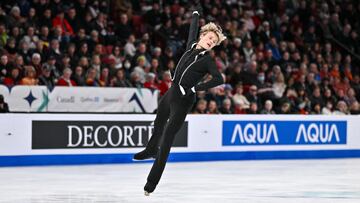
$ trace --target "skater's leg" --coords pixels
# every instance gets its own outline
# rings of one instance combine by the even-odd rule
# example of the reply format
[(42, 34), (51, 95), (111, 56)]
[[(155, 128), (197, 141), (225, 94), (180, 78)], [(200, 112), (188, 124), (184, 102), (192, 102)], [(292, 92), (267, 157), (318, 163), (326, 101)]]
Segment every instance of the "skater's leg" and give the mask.
[(184, 122), (189, 109), (193, 105), (189, 104), (176, 104), (172, 106), (170, 118), (164, 130), (163, 139), (158, 154), (150, 172), (147, 179), (147, 183), (144, 189), (148, 192), (153, 192), (160, 179), (166, 164), (167, 159), (175, 136), (180, 129)]
[(145, 149), (142, 151), (135, 154), (133, 159), (136, 160), (143, 160), (151, 158), (155, 158), (158, 150), (159, 142), (162, 136), (163, 130), (169, 117), (170, 111), (170, 90), (165, 93), (165, 95), (160, 99), (159, 103), (156, 117), (154, 123), (154, 129), (151, 137)]
[(158, 145), (159, 147), (159, 142), (162, 136), (164, 128), (169, 118), (170, 110), (170, 90), (165, 93), (165, 94), (160, 100), (158, 106), (157, 114), (155, 119), (154, 122), (154, 127), (152, 135), (148, 143), (146, 148), (152, 150), (157, 149)]

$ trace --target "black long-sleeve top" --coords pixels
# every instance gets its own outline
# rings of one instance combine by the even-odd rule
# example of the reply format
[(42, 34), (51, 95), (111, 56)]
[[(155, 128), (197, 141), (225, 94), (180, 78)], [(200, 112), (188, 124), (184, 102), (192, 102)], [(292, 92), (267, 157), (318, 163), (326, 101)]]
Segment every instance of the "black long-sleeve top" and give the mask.
[[(198, 28), (199, 14), (193, 11), (187, 43), (186, 50), (182, 57), (180, 59), (176, 67), (173, 78), (173, 82), (181, 87), (185, 89), (195, 88), (195, 91), (203, 91), (221, 84), (224, 82), (222, 77), (220, 73), (217, 69), (214, 59), (210, 56), (207, 50), (203, 49), (196, 49), (196, 43), (198, 32)], [(198, 84), (200, 80), (208, 73), (212, 75), (212, 79), (204, 83)]]

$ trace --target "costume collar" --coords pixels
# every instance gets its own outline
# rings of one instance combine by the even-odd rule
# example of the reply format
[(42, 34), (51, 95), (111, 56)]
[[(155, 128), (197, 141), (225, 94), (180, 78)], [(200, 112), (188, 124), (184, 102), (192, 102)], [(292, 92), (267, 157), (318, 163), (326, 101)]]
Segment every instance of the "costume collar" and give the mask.
[[(203, 55), (208, 51), (210, 51), (203, 48), (199, 49), (202, 51), (198, 54)], [(197, 44), (198, 43), (194, 43), (191, 45), (191, 49), (193, 49)]]

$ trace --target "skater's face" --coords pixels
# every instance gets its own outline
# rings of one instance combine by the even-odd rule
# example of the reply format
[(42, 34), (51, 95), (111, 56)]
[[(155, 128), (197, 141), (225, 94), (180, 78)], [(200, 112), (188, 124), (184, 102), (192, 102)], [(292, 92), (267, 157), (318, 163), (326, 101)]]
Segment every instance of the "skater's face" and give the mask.
[(200, 39), (198, 43), (202, 48), (209, 50), (213, 48), (217, 43), (219, 39), (216, 33), (215, 33), (211, 31), (209, 32), (207, 32), (200, 35)]

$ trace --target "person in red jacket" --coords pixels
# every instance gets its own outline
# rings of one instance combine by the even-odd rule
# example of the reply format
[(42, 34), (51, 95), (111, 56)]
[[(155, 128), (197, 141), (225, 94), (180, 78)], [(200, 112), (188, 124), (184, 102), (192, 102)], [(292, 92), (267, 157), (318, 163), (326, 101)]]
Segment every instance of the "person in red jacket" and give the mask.
[(160, 96), (163, 96), (170, 88), (172, 83), (171, 78), (171, 73), (169, 71), (165, 71), (167, 72), (164, 72), (162, 76), (162, 80), (160, 82), (158, 86), (158, 88), (160, 91)]
[(69, 68), (65, 68), (63, 72), (63, 74), (59, 80), (58, 81), (56, 85), (59, 86), (76, 86), (75, 80), (74, 82), (71, 78), (70, 80), (72, 72), (73, 71)]
[(151, 73), (147, 73), (146, 78), (146, 82), (144, 84), (144, 88), (147, 88), (153, 90), (157, 90), (158, 88), (158, 86), (155, 81), (156, 77), (155, 74), (150, 72)]
[(64, 17), (64, 12), (60, 10), (56, 17), (52, 20), (52, 23), (53, 27), (58, 27), (59, 25), (62, 29), (62, 35), (70, 36), (74, 35), (74, 33), (73, 29), (66, 19)]
[(13, 87), (12, 86), (20, 84), (21, 78), (20, 74), (20, 70), (16, 67), (12, 69), (9, 77), (5, 77), (4, 81), (3, 79), (3, 84), (9, 87)]

